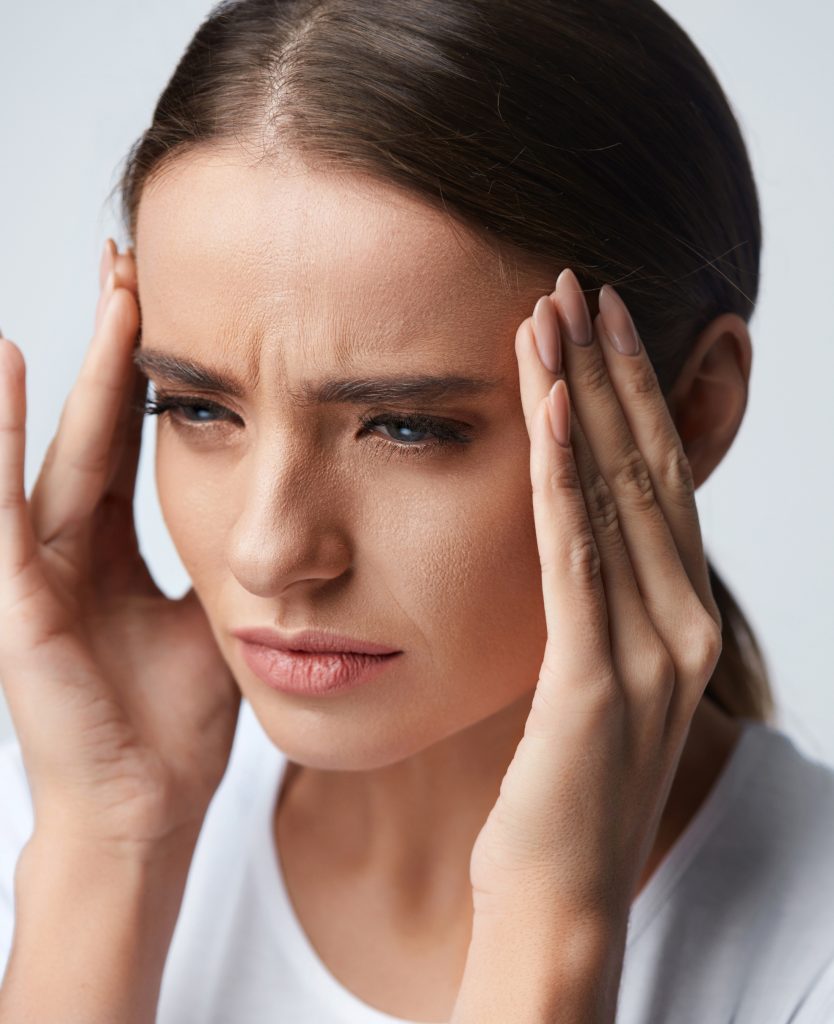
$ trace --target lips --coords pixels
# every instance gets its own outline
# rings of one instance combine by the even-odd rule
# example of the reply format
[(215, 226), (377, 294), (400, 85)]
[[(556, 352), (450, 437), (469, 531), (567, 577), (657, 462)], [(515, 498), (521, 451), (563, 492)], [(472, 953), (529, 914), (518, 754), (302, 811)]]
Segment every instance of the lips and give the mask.
[(307, 697), (321, 697), (344, 693), (376, 678), (401, 655), (395, 653), (384, 656), (352, 653), (319, 653), (287, 651), (243, 641), (240, 653), (248, 668), (264, 683), (271, 688), (292, 695)]
[(305, 630), (293, 634), (283, 633), (267, 627), (233, 629), (232, 634), (247, 643), (259, 645), (281, 651), (296, 651), (316, 653), (359, 654), (380, 656), (400, 653), (400, 649), (366, 640), (321, 630)]

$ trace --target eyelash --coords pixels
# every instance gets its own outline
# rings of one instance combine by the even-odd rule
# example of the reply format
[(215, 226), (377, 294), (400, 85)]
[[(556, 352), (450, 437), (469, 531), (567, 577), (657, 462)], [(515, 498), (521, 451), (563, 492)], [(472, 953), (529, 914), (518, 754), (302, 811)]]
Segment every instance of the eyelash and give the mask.
[[(385, 440), (383, 435), (374, 435), (385, 443), (391, 454), (410, 457), (428, 454), (433, 450), (456, 444), (463, 445), (470, 443), (472, 439), (460, 430), (450, 421), (429, 417), (422, 414), (410, 414), (396, 415), (384, 413), (359, 417), (361, 428), (359, 436), (371, 432), (372, 427), (385, 424), (421, 432), (428, 432), (434, 435), (435, 440), (416, 443), (403, 443), (391, 439)], [(225, 408), (215, 403), (188, 396), (177, 397), (157, 392), (156, 398), (146, 400), (143, 410), (146, 415), (160, 415), (171, 414), (171, 419), (179, 427), (189, 430), (206, 431), (212, 429), (217, 423), (209, 423), (204, 426), (181, 418), (183, 409), (200, 409), (220, 414), (229, 413)]]

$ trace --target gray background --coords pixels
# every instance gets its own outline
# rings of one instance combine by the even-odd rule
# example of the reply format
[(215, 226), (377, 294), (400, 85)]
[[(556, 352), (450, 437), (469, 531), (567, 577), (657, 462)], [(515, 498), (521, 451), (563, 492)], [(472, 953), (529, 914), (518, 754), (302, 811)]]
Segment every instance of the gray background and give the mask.
[[(707, 549), (749, 616), (769, 660), (780, 707), (779, 725), (808, 753), (834, 765), (834, 697), (830, 664), (834, 603), (834, 478), (830, 458), (834, 433), (834, 332), (829, 320), (834, 272), (834, 201), (831, 194), (834, 75), (829, 43), (834, 34), (834, 5), (798, 0), (790, 5), (759, 0), (668, 0), (663, 4), (691, 35), (716, 71), (738, 115), (752, 158), (762, 200), (765, 236), (761, 301), (752, 321), (754, 359), (747, 415), (730, 453), (697, 495)], [(24, 350), (28, 376), (27, 489), (31, 487), (90, 338), (97, 292), (97, 265), (104, 238), (112, 234), (122, 248), (126, 242), (105, 199), (127, 150), (149, 121), (155, 101), (209, 4), (201, 0), (88, 1), (74, 4), (43, 2), (0, 4), (0, 231), (0, 327)], [(166, 593), (179, 596), (189, 584), (158, 512), (152, 469), (153, 424), (148, 423), (138, 485), (137, 516), (140, 540), (152, 571)], [(5, 703), (0, 696), (0, 739), (13, 734)]]

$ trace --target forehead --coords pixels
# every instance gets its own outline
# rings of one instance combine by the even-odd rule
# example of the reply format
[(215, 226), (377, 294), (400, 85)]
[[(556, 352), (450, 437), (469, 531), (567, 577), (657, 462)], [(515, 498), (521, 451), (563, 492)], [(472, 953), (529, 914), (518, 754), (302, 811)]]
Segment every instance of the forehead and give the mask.
[(150, 332), (155, 343), (208, 331), (215, 342), (234, 337), (237, 355), (245, 338), (253, 348), (269, 337), (289, 344), (305, 331), (338, 355), (394, 353), (399, 349), (436, 355), (438, 345), (460, 335), (460, 343), (494, 360), (496, 342), (514, 335), (523, 288), (511, 265), (508, 279), (497, 255), (448, 214), (399, 189), (364, 176), (313, 171), (299, 163), (252, 162), (240, 150), (199, 150), (179, 157), (144, 188), (138, 211), (135, 245), (144, 337)]

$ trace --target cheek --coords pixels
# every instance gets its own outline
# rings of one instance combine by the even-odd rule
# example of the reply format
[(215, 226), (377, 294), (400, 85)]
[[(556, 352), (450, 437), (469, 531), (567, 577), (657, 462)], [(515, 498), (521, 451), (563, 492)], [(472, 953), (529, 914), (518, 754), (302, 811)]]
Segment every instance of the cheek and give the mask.
[(459, 722), (494, 712), (536, 685), (547, 635), (532, 504), (528, 451), (507, 446), (483, 472), (468, 472), (435, 479), (430, 487), (414, 488), (368, 513), (374, 515), (374, 529), (365, 535), (365, 542), (381, 560), (374, 575), (394, 590), (393, 597), (423, 638), (421, 685), (436, 688), (436, 703)]
[[(346, 620), (366, 605), (379, 620), (380, 630), (396, 640), (400, 629), (421, 645), (412, 664), (419, 667), (420, 685), (437, 690), (437, 706), (474, 720), (499, 708), (535, 685), (544, 650), (546, 630), (529, 476), (529, 454), (523, 444), (506, 443), (478, 468), (438, 470), (402, 467), (356, 485), (345, 504), (348, 521), (341, 525), (353, 546), (356, 570), (353, 595), (344, 594)], [(206, 608), (228, 584), (226, 545), (240, 510), (229, 482), (233, 467), (224, 460), (196, 455), (174, 441), (156, 445), (156, 481), (163, 517), (177, 552)]]
[(223, 564), (224, 552), (223, 541), (229, 530), (234, 512), (227, 472), (219, 473), (211, 461), (188, 453), (183, 446), (159, 441), (156, 448), (155, 469), (156, 484), (162, 516), (177, 552), (201, 599), (208, 598), (210, 604), (211, 590), (205, 585), (213, 580)]

